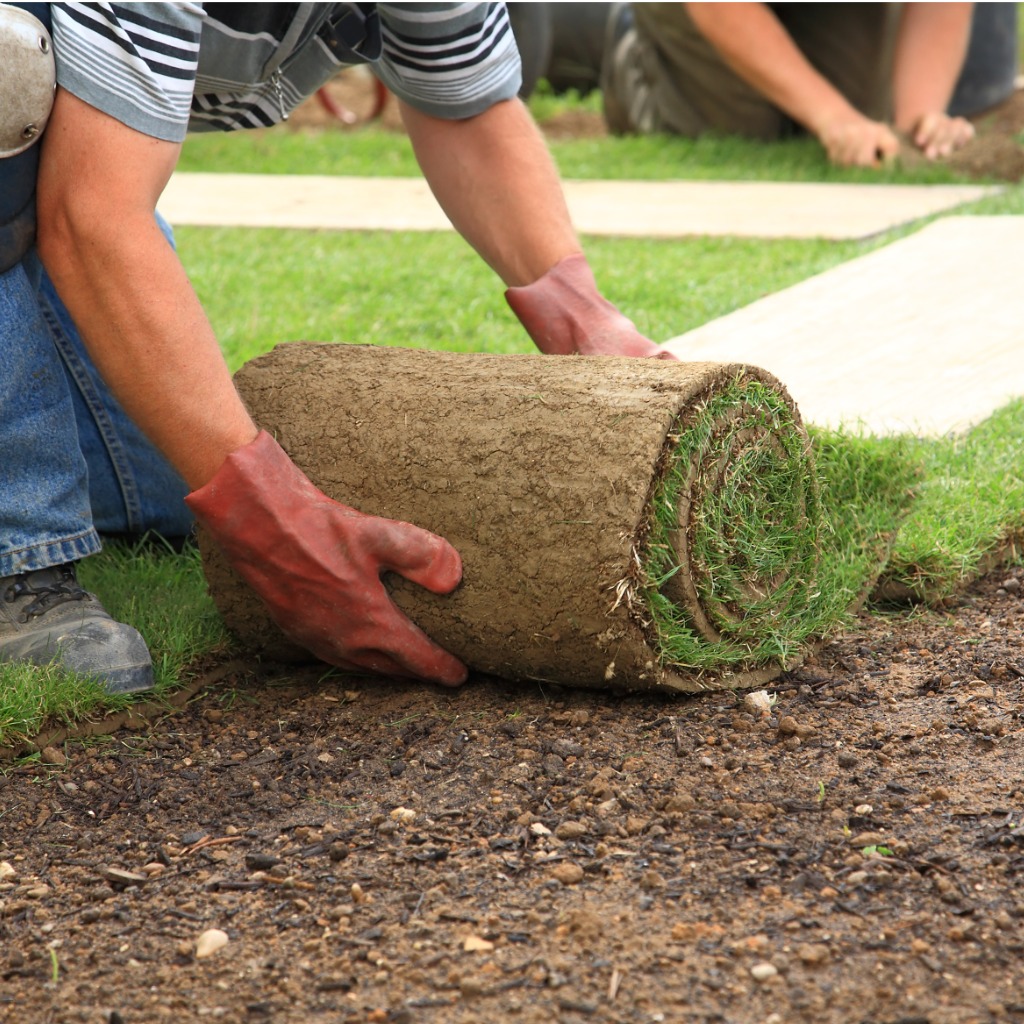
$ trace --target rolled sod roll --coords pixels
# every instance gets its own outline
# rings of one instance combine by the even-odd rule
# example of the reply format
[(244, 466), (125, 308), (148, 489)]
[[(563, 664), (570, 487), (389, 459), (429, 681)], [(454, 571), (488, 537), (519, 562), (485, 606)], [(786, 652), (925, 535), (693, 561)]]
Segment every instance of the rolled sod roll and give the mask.
[[(237, 387), (256, 420), (325, 494), (366, 513), (413, 523), (447, 538), (463, 556), (464, 580), (453, 594), (439, 597), (393, 574), (384, 577), (396, 603), (421, 629), (476, 671), (510, 679), (628, 690), (694, 691), (761, 686), (798, 661), (808, 637), (808, 615), (818, 557), (819, 507), (810, 443), (797, 410), (783, 386), (767, 372), (751, 366), (630, 359), (449, 353), (356, 345), (296, 342), (250, 361), (235, 376)], [(228, 627), (250, 648), (277, 659), (302, 657), (275, 628), (261, 604), (206, 536), (200, 535), (205, 571), (214, 600)]]

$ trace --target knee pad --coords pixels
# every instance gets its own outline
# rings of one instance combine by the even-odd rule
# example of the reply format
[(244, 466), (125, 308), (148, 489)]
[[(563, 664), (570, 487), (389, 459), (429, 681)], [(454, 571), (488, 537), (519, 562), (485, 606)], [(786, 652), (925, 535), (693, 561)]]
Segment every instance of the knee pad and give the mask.
[(16, 4), (0, 3), (0, 65), (5, 69), (0, 81), (0, 274), (16, 265), (32, 245), (35, 237), (35, 191), (39, 154), (36, 144), (46, 126), (53, 104), (56, 78), (50, 27), (49, 4), (38, 3)]

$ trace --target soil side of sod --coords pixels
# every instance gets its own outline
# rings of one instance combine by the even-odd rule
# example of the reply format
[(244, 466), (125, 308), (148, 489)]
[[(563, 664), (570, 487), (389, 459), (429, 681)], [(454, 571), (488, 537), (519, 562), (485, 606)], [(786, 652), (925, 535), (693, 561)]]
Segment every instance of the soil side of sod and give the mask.
[[(303, 674), (271, 681), (246, 672), (223, 680), (166, 719), (43, 755), (62, 766), (23, 762), (0, 777), (0, 1020), (31, 1024), (46, 1022), (482, 1022), (957, 1022), (1024, 1020), (1024, 701), (1024, 569), (995, 572), (944, 610), (873, 614), (777, 685), (771, 708), (753, 709), (739, 692), (671, 699), (510, 684), (477, 676), (461, 690)], [(209, 928), (224, 931), (228, 943), (210, 956), (196, 956), (196, 941)]]

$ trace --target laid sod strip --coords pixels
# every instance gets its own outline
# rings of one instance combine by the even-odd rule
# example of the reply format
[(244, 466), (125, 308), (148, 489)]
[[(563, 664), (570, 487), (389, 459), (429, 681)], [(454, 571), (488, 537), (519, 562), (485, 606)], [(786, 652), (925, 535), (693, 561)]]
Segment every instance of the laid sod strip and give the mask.
[(94, 714), (105, 713), (130, 704), (130, 698), (107, 696), (98, 684), (89, 679), (50, 666), (40, 667), (21, 664), (3, 666), (0, 677), (0, 748), (11, 748), (15, 753), (23, 740), (36, 735), (47, 724), (66, 724), (80, 721)]
[(1024, 542), (1024, 398), (1006, 405), (965, 435), (930, 443), (916, 442), (925, 469), (918, 498), (900, 532), (875, 596), (884, 600), (918, 600), (937, 604), (989, 569), (1020, 558)]
[[(361, 342), (448, 351), (527, 353), (537, 351), (503, 299), (501, 282), (461, 239), (452, 234), (314, 232), (270, 229), (220, 229), (184, 227), (176, 230), (179, 250), (232, 369), (269, 350), (283, 338), (302, 337), (319, 340), (353, 337)], [(735, 239), (697, 238), (678, 241), (593, 239), (587, 245), (591, 264), (605, 293), (652, 339), (665, 340), (857, 256), (883, 243)]]
[[(693, 691), (765, 684), (796, 658), (807, 639), (835, 623), (821, 618), (833, 606), (817, 600), (820, 509), (810, 442), (782, 385), (763, 370), (731, 364), (675, 364), (637, 360), (559, 360), (542, 356), (433, 353), (407, 349), (297, 343), (283, 346), (245, 365), (234, 378), (251, 412), (324, 492), (372, 514), (414, 522), (447, 538), (463, 555), (464, 582), (452, 596), (436, 596), (401, 579), (394, 582), (394, 599), (427, 633), (477, 671), (507, 678), (626, 689)], [(201, 534), (206, 572), (219, 609), (247, 648), (274, 656), (292, 655), (254, 597)]]
[[(52, 714), (22, 719), (13, 727), (0, 729), (0, 765), (7, 761), (35, 756), (48, 747), (59, 747), (68, 740), (81, 740), (109, 736), (123, 728), (135, 729), (149, 728), (154, 721), (184, 707), (201, 692), (206, 692), (223, 683), (231, 694), (237, 693), (238, 681), (259, 678), (259, 670), (249, 661), (238, 659), (218, 660), (212, 666), (184, 674), (175, 688), (163, 688), (159, 696), (147, 694), (134, 698), (108, 698), (97, 704), (91, 690), (79, 707), (61, 699), (67, 691), (57, 687), (53, 691), (59, 701)], [(291, 681), (278, 674), (273, 682), (277, 685), (286, 685)], [(53, 669), (42, 669), (45, 677), (52, 676)], [(60, 687), (66, 687), (70, 681), (64, 681)], [(202, 577), (197, 569), (197, 581)]]
[[(835, 167), (829, 163), (821, 146), (814, 139), (797, 139), (774, 143), (713, 136), (693, 140), (667, 136), (589, 138), (550, 142), (549, 148), (562, 176), (569, 179), (842, 181), (847, 182), (941, 184), (967, 180), (940, 162), (914, 160), (877, 169)], [(204, 133), (188, 137), (177, 170), (233, 173), (416, 176), (421, 173), (406, 134), (369, 124), (354, 131), (279, 128), (237, 133)]]

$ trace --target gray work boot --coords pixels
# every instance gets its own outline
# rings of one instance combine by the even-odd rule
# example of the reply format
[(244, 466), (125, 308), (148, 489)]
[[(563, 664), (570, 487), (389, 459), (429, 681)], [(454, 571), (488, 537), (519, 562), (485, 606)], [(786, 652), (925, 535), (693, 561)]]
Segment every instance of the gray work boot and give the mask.
[(602, 112), (609, 131), (614, 135), (649, 134), (659, 130), (652, 87), (646, 70), (643, 48), (634, 24), (633, 12), (630, 3), (610, 4), (605, 30), (604, 48), (600, 68), (600, 87), (602, 98)]
[(0, 661), (40, 664), (58, 663), (61, 667), (98, 679), (110, 694), (124, 694), (148, 690), (154, 685), (151, 658), (144, 640), (133, 627), (114, 621), (96, 597), (88, 593), (78, 584), (73, 563), (0, 578)]

